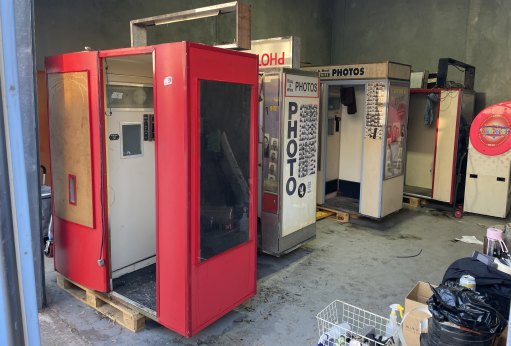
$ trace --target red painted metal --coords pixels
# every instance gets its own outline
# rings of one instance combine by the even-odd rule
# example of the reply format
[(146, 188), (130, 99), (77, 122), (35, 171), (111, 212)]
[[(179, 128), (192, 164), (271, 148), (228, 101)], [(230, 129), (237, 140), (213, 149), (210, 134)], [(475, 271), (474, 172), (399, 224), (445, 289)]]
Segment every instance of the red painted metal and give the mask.
[(279, 212), (278, 211), (279, 203), (278, 199), (278, 195), (273, 194), (269, 193), (263, 193), (262, 206), (262, 210), (266, 212), (275, 213)]
[(143, 54), (149, 54), (153, 52), (154, 50), (154, 46), (140, 46), (142, 47), (122, 48), (107, 50), (105, 50), (99, 51), (99, 57), (102, 58), (117, 57), (134, 55)]
[[(99, 57), (97, 52), (76, 52), (47, 58), (45, 62), (47, 74), (85, 71), (88, 73), (89, 113), (91, 150), (92, 186), (79, 186), (84, 189), (90, 189), (93, 203), (93, 227), (91, 228), (73, 223), (62, 219), (53, 214), (55, 254), (54, 261), (56, 270), (70, 279), (95, 290), (106, 292), (109, 286), (108, 259), (108, 244), (105, 237), (106, 233), (104, 228), (102, 203), (101, 199), (102, 183), (101, 177), (102, 153), (101, 145), (103, 136), (99, 128), (103, 128), (102, 104), (99, 98), (99, 87), (101, 80)], [(97, 263), (101, 256), (104, 261), (103, 267)]]
[[(186, 43), (175, 43), (177, 44), (155, 46), (155, 72), (154, 77), (155, 119), (156, 169), (157, 243), (157, 314), (159, 322), (182, 335), (186, 335), (190, 310), (189, 305), (189, 291), (190, 281), (189, 268), (190, 240), (189, 223), (192, 216), (190, 212), (190, 187), (189, 112), (189, 103), (187, 95), (188, 83)], [(172, 75), (173, 83), (167, 86), (163, 85), (163, 79)]]
[[(102, 176), (100, 155), (105, 152), (105, 140), (99, 129), (104, 127), (103, 107), (100, 101), (103, 97), (103, 82), (100, 74), (102, 58), (128, 55), (153, 53), (154, 75), (156, 190), (156, 225), (157, 229), (156, 250), (156, 311), (159, 323), (185, 336), (191, 336), (216, 320), (256, 293), (257, 166), (257, 106), (258, 60), (256, 55), (237, 52), (191, 43), (182, 42), (152, 46), (104, 51), (67, 54), (46, 59), (49, 73), (77, 70), (90, 70), (89, 89), (91, 104), (91, 140), (93, 151), (93, 173), (95, 220), (97, 227), (93, 230), (61, 220), (56, 219), (56, 270), (75, 281), (87, 287), (102, 291), (108, 291), (108, 261), (100, 268), (97, 263), (101, 240), (102, 215), (106, 218), (107, 198), (105, 185), (100, 190)], [(251, 125), (249, 134), (239, 134), (250, 136), (250, 174), (249, 241), (200, 262), (199, 258), (200, 238), (199, 228), (200, 212), (200, 151), (199, 80), (211, 80), (251, 85)], [(108, 260), (108, 237), (103, 238), (103, 256)]]
[(477, 115), (472, 124), (470, 130), (470, 142), (477, 151), (488, 156), (495, 156), (505, 153), (511, 149), (511, 101), (507, 101), (487, 107)]
[[(191, 278), (190, 303), (191, 317), (187, 335), (193, 335), (231, 310), (256, 293), (256, 270), (257, 188), (257, 109), (258, 63), (257, 56), (238, 52), (221, 50), (216, 48), (193, 44), (189, 45), (189, 67), (191, 126), (191, 209)], [(199, 235), (200, 194), (199, 157), (200, 153), (199, 92), (199, 80), (211, 80), (252, 85), (250, 141), (250, 169), (249, 188), (250, 192), (249, 223), (249, 241), (201, 262), (199, 258), (200, 234)]]

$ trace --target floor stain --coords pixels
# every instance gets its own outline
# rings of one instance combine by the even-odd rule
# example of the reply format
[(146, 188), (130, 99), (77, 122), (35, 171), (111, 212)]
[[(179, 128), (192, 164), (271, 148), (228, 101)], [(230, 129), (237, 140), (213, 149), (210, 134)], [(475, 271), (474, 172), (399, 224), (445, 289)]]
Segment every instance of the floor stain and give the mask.
[(428, 210), (428, 214), (432, 216), (443, 217), (445, 217), (450, 218), (450, 214), (446, 212), (437, 210)]
[(422, 238), (411, 234), (400, 234), (398, 235), (391, 235), (385, 236), (387, 239), (392, 240), (400, 240), (404, 239), (411, 240), (422, 240)]

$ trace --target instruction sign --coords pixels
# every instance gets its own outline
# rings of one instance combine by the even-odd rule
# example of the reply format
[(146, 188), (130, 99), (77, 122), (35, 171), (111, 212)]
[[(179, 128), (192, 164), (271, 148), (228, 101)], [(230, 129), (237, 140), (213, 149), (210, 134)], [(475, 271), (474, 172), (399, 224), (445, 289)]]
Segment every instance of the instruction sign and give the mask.
[(283, 151), (282, 170), (283, 174), (282, 201), (282, 237), (301, 229), (315, 222), (316, 202), (316, 185), (318, 142), (319, 102), (319, 79), (315, 77), (286, 74), (285, 82), (283, 127)]

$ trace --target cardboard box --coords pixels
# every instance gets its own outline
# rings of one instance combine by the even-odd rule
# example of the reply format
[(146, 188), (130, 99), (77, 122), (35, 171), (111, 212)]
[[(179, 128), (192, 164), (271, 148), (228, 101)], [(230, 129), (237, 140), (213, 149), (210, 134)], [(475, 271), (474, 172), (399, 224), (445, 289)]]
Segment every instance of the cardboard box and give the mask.
[(497, 345), (502, 346), (506, 346), (507, 344), (507, 339), (508, 327), (506, 327), (503, 331), (498, 339), (498, 341)]
[(405, 299), (405, 314), (412, 311), (407, 317), (403, 325), (403, 334), (408, 346), (420, 346), (420, 334), (421, 332), (420, 321), (429, 318), (430, 314), (423, 312), (413, 310), (417, 308), (427, 308), (426, 302), (433, 294), (429, 284), (428, 283), (419, 281), (413, 289), (408, 294)]

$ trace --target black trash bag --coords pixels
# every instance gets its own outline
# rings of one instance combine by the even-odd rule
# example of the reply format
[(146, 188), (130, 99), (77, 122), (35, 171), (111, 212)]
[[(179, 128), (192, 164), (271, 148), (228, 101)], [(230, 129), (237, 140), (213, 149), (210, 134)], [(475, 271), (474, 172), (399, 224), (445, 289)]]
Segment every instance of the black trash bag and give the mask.
[(511, 276), (495, 268), (488, 266), (476, 259), (470, 257), (460, 259), (452, 263), (447, 270), (441, 284), (445, 284), (449, 281), (459, 282), (459, 280), (462, 276), (467, 274), (473, 276), (476, 281), (476, 291), (480, 293), (487, 294), (491, 300), (491, 305), (507, 318), (509, 314), (511, 291)]
[(433, 295), (428, 301), (428, 308), (437, 322), (450, 322), (462, 327), (481, 333), (500, 334), (507, 324), (506, 318), (491, 305), (489, 297), (456, 284), (442, 285), (436, 288), (432, 287)]
[(421, 333), (420, 338), (420, 346), (443, 346), (447, 345), (454, 346), (464, 346), (468, 345), (473, 346), (490, 346), (494, 343), (496, 335), (489, 333), (477, 333), (460, 329), (437, 321), (433, 318), (428, 318), (428, 334)]

